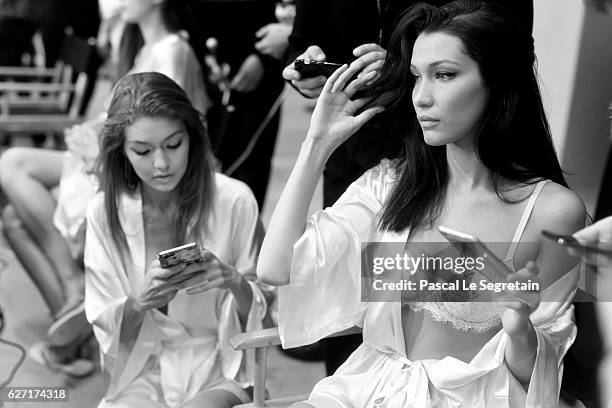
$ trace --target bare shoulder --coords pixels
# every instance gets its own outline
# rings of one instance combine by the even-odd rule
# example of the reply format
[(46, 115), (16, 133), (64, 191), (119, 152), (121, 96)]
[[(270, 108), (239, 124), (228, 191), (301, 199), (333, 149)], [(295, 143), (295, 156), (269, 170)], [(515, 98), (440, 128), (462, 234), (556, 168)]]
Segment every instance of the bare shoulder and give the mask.
[(572, 233), (584, 227), (586, 219), (586, 210), (583, 202), (577, 194), (571, 190), (559, 184), (552, 182), (548, 182), (543, 188), (534, 207), (534, 212), (536, 223), (541, 229), (545, 229), (560, 233)]

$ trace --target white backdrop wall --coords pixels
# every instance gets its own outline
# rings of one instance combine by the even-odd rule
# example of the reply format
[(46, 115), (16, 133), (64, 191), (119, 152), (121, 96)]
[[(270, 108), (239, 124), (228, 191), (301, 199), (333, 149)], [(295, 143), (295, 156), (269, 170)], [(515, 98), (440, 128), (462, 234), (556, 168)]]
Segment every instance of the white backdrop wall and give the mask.
[(589, 213), (593, 215), (609, 146), (610, 125), (607, 108), (612, 99), (612, 15), (599, 13), (586, 7), (583, 0), (534, 0), (534, 39), (544, 104), (549, 117), (554, 141), (563, 167), (569, 174), (567, 178), (570, 185), (584, 200)]

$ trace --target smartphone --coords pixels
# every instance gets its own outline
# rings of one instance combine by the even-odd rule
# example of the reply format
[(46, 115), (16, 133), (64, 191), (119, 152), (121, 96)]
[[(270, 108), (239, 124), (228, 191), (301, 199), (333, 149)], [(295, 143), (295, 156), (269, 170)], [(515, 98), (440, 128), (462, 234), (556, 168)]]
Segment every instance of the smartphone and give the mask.
[(573, 236), (555, 233), (546, 230), (542, 230), (542, 233), (545, 237), (557, 242), (560, 245), (564, 247), (571, 247), (586, 251), (587, 253), (591, 253), (600, 254), (608, 256), (612, 256), (612, 250), (601, 248), (596, 245), (598, 243), (594, 243), (591, 245), (587, 245), (576, 240)]
[(314, 77), (319, 76), (323, 76), (328, 77), (335, 71), (342, 66), (342, 64), (322, 62), (311, 60), (298, 59), (294, 61), (294, 69), (300, 73), (302, 79)]
[(474, 257), (486, 257), (486, 261), (495, 268), (492, 270), (486, 268), (477, 271), (491, 282), (505, 282), (507, 275), (514, 273), (508, 266), (483, 243), (479, 239), (474, 236), (442, 226), (438, 226), (438, 230), (450, 243), (462, 252)]
[(201, 261), (201, 252), (199, 246), (195, 243), (189, 243), (181, 246), (162, 251), (158, 253), (158, 259), (162, 268), (166, 268), (181, 264), (189, 264)]

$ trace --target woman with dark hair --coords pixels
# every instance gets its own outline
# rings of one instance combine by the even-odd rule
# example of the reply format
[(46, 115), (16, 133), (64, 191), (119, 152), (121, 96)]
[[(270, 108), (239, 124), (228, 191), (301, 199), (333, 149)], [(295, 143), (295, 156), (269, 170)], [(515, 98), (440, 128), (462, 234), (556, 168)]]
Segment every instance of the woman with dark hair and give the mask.
[[(575, 335), (571, 302), (579, 274), (579, 264), (552, 242), (542, 240), (541, 229), (570, 233), (584, 226), (585, 211), (581, 200), (567, 188), (554, 149), (539, 93), (530, 38), (500, 9), (488, 3), (457, 1), (441, 7), (419, 4), (402, 15), (392, 35), (381, 75), (371, 74), (352, 80), (359, 68), (343, 66), (328, 79), (312, 116), (310, 127), (296, 164), (270, 222), (257, 269), (262, 280), (279, 286), (279, 327), (284, 347), (304, 345), (353, 326), (362, 326), (364, 342), (334, 374), (316, 385), (309, 399), (295, 407), (381, 407), (414, 406), (530, 407), (557, 406), (562, 360)], [(373, 291), (362, 271), (362, 244), (369, 242), (395, 242), (414, 259), (423, 255), (412, 248), (427, 248), (432, 255), (447, 253), (434, 251), (445, 240), (437, 228), (444, 225), (480, 238), (505, 263), (508, 271), (494, 283), (511, 284), (501, 296), (477, 289), (423, 292), (406, 289), (397, 298), (392, 290), (382, 295), (398, 301), (365, 302)], [(354, 182), (334, 205), (306, 219), (307, 209), (324, 164), (333, 150), (373, 117), (381, 130), (378, 143), (402, 140), (405, 146), (401, 159), (382, 162)], [(462, 275), (450, 274), (458, 282), (477, 282), (476, 278), (503, 272), (485, 262), (482, 274), (476, 269)], [(414, 284), (438, 283), (443, 275), (431, 276), (424, 265), (413, 272)], [(378, 243), (372, 258), (389, 248)]]
[[(98, 164), (101, 191), (93, 200), (88, 210), (85, 252), (86, 284), (86, 312), (100, 346), (104, 369), (110, 377), (110, 385), (100, 407), (194, 407), (198, 406), (227, 407), (250, 401), (247, 389), (252, 382), (247, 371), (251, 363), (227, 344), (229, 337), (242, 331), (260, 328), (267, 309), (266, 296), (255, 279), (255, 266), (263, 231), (260, 226), (256, 202), (247, 185), (214, 172), (211, 149), (201, 117), (190, 103), (186, 95), (173, 81), (157, 72), (127, 75), (117, 84), (101, 135)], [(201, 261), (163, 268), (157, 257), (158, 252), (194, 241), (201, 246)]]
[[(66, 132), (67, 151), (18, 147), (7, 150), (0, 159), (0, 184), (11, 204), (4, 212), (5, 232), (9, 242), (42, 294), (53, 316), (53, 322), (47, 332), (47, 342), (37, 343), (30, 354), (37, 361), (75, 376), (88, 375), (93, 369), (91, 362), (80, 361), (78, 366), (72, 366), (79, 353), (76, 348), (83, 338), (91, 334), (91, 330), (85, 319), (83, 301), (84, 280), (82, 265), (82, 249), (84, 241), (84, 225), (86, 208), (96, 190), (95, 178), (89, 174), (98, 152), (98, 134), (106, 113), (102, 112), (94, 119), (73, 127)], [(128, 67), (130, 72), (156, 71), (167, 75), (182, 87), (195, 107), (204, 114), (210, 103), (206, 93), (202, 70), (194, 52), (182, 34), (174, 12), (175, 0), (127, 0), (122, 2), (121, 17), (127, 24), (120, 60), (124, 75)], [(59, 197), (52, 192), (59, 184)]]

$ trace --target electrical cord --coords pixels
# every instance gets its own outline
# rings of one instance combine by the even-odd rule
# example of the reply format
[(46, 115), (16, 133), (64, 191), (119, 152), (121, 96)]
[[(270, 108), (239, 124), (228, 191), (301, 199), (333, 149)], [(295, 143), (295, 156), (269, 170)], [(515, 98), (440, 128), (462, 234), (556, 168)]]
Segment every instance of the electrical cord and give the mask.
[(0, 338), (0, 343), (3, 343), (11, 347), (16, 348), (20, 352), (20, 356), (18, 361), (13, 368), (7, 379), (4, 382), (0, 383), (0, 389), (3, 389), (6, 385), (10, 384), (14, 377), (16, 373), (21, 366), (25, 360), (26, 356), (26, 350), (19, 344)]
[[(230, 69), (229, 65), (220, 63), (217, 58), (219, 43), (215, 37), (206, 38), (205, 44), (209, 54), (205, 57), (205, 62), (210, 71), (216, 71), (218, 75), (216, 79), (215, 83), (222, 96), (221, 101), (221, 106), (226, 110), (228, 114), (234, 112), (236, 108), (230, 103), (231, 93), (232, 92), (230, 84), (231, 82), (229, 77)], [(263, 120), (250, 139), (245, 149), (241, 154), (224, 172), (225, 175), (230, 176), (248, 159), (261, 135), (272, 118), (276, 113), (284, 100), (286, 95), (285, 89), (283, 88)], [(224, 138), (226, 124), (222, 124), (220, 130), (218, 138)]]
[[(0, 338), (0, 343), (3, 343), (11, 347), (16, 348), (20, 352), (20, 356), (17, 362), (11, 371), (8, 377), (4, 382), (0, 383), (0, 390), (4, 388), (6, 385), (10, 384), (14, 377), (16, 373), (21, 366), (25, 360), (26, 356), (26, 351), (22, 345)], [(5, 321), (4, 316), (2, 309), (0, 309), (0, 335), (3, 330), (5, 325)], [(0, 271), (5, 270), (9, 263), (4, 259), (0, 257)], [(0, 404), (1, 407), (1, 401)]]
[(231, 176), (246, 160), (252, 152), (258, 140), (268, 124), (280, 107), (286, 96), (286, 91), (284, 87), (282, 91), (276, 99), (265, 117), (249, 141), (248, 145), (243, 152), (227, 169), (224, 173), (228, 176)]

